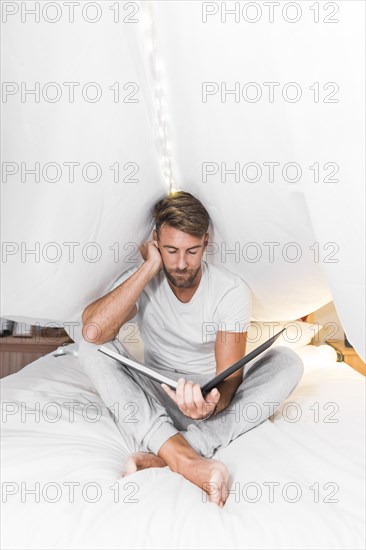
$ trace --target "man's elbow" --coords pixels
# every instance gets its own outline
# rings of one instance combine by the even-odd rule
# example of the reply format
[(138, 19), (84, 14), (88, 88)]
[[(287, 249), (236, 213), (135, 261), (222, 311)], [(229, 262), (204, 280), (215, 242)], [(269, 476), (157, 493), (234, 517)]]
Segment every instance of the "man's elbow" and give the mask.
[(83, 339), (90, 343), (97, 345), (101, 345), (105, 343), (111, 339), (110, 337), (106, 335), (106, 331), (103, 331), (101, 326), (90, 318), (83, 318), (82, 321), (83, 324), (82, 329), (82, 333)]
[(97, 345), (106, 344), (104, 343), (117, 339), (120, 328), (120, 325), (109, 325), (111, 326), (102, 325), (91, 318), (88, 318), (83, 324), (82, 329), (82, 333), (83, 339), (90, 343)]
[(93, 323), (89, 324), (89, 323), (84, 324), (83, 322), (82, 331), (82, 335), (84, 340), (90, 343), (96, 344), (100, 344), (98, 332), (95, 327)]
[(93, 319), (90, 312), (87, 311), (90, 309), (90, 303), (84, 310), (81, 317), (82, 325), (82, 335), (85, 340), (91, 343), (99, 344), (100, 342), (98, 341), (101, 335), (101, 331), (97, 323)]

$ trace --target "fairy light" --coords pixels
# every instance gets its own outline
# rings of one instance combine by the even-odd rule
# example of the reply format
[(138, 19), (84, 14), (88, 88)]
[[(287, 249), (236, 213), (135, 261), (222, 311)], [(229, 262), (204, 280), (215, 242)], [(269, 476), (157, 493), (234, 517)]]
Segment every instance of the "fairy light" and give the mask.
[(173, 186), (174, 182), (172, 168), (172, 155), (171, 157), (172, 145), (168, 138), (167, 123), (168, 118), (165, 109), (166, 103), (164, 100), (164, 95), (161, 75), (163, 67), (162, 61), (159, 57), (156, 44), (156, 31), (154, 7), (154, 2), (150, 1), (144, 4), (146, 11), (146, 34), (147, 48), (151, 70), (153, 83), (155, 105), (158, 128), (158, 134), (160, 141), (162, 154), (161, 167), (170, 194), (176, 191)]

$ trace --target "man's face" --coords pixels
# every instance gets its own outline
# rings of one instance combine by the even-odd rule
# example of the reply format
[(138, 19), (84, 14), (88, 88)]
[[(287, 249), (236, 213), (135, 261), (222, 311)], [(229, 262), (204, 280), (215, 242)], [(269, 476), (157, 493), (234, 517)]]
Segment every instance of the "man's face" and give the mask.
[[(194, 286), (196, 277), (201, 267), (201, 260), (206, 246), (208, 242), (208, 233), (202, 238), (195, 237), (169, 226), (166, 225), (161, 228), (158, 243), (159, 250), (161, 254), (163, 263), (163, 269), (169, 281), (177, 288), (189, 288)], [(154, 240), (157, 240), (157, 235), (154, 229), (153, 236)]]

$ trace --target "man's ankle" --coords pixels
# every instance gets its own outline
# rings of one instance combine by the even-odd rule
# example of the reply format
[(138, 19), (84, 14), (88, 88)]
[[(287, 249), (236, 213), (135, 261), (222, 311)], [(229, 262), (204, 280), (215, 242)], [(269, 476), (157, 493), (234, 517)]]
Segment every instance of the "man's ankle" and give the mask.
[(186, 439), (179, 433), (170, 437), (160, 448), (157, 455), (164, 460), (171, 470), (176, 471), (181, 464), (187, 461), (188, 462), (201, 457), (190, 445)]

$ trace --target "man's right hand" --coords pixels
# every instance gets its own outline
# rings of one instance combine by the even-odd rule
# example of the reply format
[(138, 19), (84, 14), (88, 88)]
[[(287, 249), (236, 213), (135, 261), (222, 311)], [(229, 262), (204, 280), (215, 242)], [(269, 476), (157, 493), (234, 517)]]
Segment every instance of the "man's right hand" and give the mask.
[(159, 250), (157, 240), (152, 240), (144, 243), (140, 246), (140, 251), (141, 255), (145, 261), (154, 267), (155, 275), (161, 270), (163, 264), (161, 255)]

